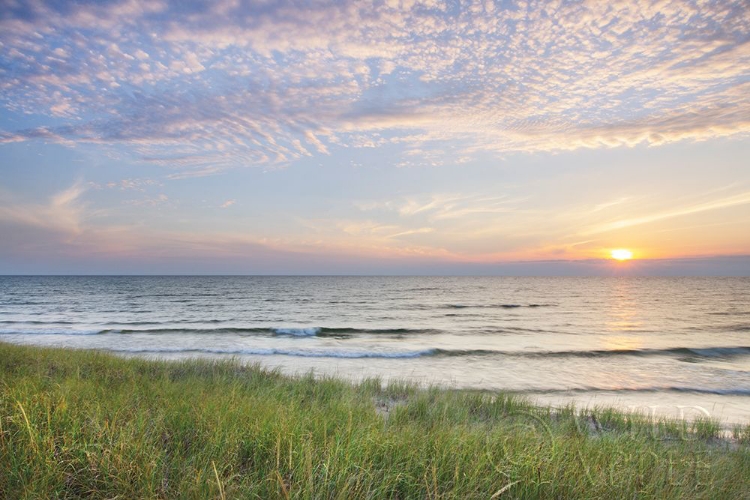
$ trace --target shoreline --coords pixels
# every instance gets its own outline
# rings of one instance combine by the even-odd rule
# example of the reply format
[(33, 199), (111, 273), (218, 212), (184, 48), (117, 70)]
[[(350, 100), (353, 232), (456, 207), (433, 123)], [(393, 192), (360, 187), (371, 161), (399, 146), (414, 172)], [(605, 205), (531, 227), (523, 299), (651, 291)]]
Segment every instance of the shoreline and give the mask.
[(176, 362), (193, 359), (219, 361), (235, 360), (244, 364), (258, 364), (267, 369), (278, 369), (288, 377), (305, 377), (311, 372), (317, 377), (332, 377), (354, 384), (370, 378), (379, 378), (386, 382), (391, 380), (413, 384), (424, 389), (434, 387), (446, 390), (510, 394), (525, 398), (540, 406), (565, 407), (572, 404), (581, 410), (603, 407), (626, 413), (639, 412), (657, 418), (678, 419), (697, 417), (717, 420), (724, 431), (730, 431), (736, 425), (750, 425), (750, 404), (732, 404), (738, 401), (744, 403), (750, 402), (750, 395), (699, 393), (684, 391), (627, 391), (607, 390), (583, 391), (575, 389), (548, 391), (510, 389), (459, 384), (444, 380), (432, 380), (422, 375), (406, 376), (401, 374), (390, 377), (382, 375), (382, 371), (364, 367), (357, 371), (349, 370), (350, 360), (301, 359), (278, 356), (274, 360), (267, 356), (227, 356), (215, 354), (200, 354), (126, 353), (104, 350), (110, 354), (125, 358), (147, 359), (157, 361)]
[[(50, 347), (69, 350), (98, 352), (124, 359), (138, 359), (171, 363), (197, 360), (201, 361), (239, 363), (245, 365), (256, 365), (266, 370), (278, 370), (287, 377), (298, 378), (312, 375), (317, 378), (333, 378), (355, 385), (369, 379), (377, 378), (384, 382), (407, 383), (421, 389), (435, 388), (442, 390), (475, 392), (491, 394), (508, 394), (523, 398), (535, 405), (557, 409), (573, 405), (580, 411), (604, 409), (625, 413), (636, 413), (658, 419), (685, 420), (689, 423), (692, 418), (709, 419), (716, 422), (725, 434), (730, 434), (735, 426), (750, 425), (750, 405), (736, 403), (749, 403), (750, 395), (738, 394), (697, 393), (689, 390), (616, 390), (598, 389), (594, 390), (570, 389), (543, 390), (531, 389), (527, 390), (501, 387), (485, 387), (457, 383), (453, 380), (437, 380), (421, 375), (400, 374), (392, 376), (383, 375), (383, 371), (362, 365), (358, 370), (351, 370), (352, 360), (335, 358), (299, 358), (280, 355), (272, 356), (228, 355), (205, 353), (130, 352), (100, 348), (74, 347)], [(49, 346), (11, 342), (0, 340), (1, 343), (45, 349)]]
[(186, 360), (172, 362), (120, 357), (105, 352), (21, 346), (0, 342), (0, 493), (8, 497), (27, 495), (36, 496), (217, 497), (435, 497), (489, 498), (494, 495), (535, 498), (565, 497), (638, 496), (672, 498), (738, 497), (750, 489), (750, 425), (733, 429), (734, 436), (724, 436), (718, 423), (709, 419), (692, 421), (654, 420), (605, 408), (580, 412), (571, 406), (556, 409), (535, 405), (515, 394), (419, 387), (405, 382), (365, 379), (356, 384), (325, 376), (290, 377), (277, 371), (230, 361)]

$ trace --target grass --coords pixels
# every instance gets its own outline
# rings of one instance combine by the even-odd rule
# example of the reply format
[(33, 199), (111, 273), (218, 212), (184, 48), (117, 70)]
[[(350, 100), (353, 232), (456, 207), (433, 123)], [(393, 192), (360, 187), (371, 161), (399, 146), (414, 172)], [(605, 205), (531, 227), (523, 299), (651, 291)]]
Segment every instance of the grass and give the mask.
[(0, 498), (428, 498), (748, 498), (750, 490), (750, 426), (735, 426), (733, 441), (719, 439), (719, 426), (710, 420), (692, 422), (658, 421), (605, 409), (582, 412), (571, 406), (558, 410), (534, 406), (514, 395), (418, 388), (406, 383), (383, 384), (375, 378), (357, 384), (310, 376), (295, 378), (235, 362), (192, 361), (164, 362), (121, 358), (98, 352), (24, 347), (0, 343)]

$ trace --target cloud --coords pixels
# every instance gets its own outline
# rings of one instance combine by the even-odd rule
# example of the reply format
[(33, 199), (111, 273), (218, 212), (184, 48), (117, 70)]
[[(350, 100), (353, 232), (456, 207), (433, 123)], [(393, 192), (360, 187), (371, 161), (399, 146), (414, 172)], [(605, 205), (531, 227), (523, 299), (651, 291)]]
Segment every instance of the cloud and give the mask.
[(75, 144), (127, 145), (135, 158), (172, 168), (174, 178), (209, 175), (231, 168), (258, 165), (285, 165), (313, 153), (331, 154), (334, 147), (371, 147), (391, 143), (405, 146), (403, 166), (443, 164), (445, 159), (407, 153), (453, 143), (457, 160), (480, 152), (547, 151), (628, 146), (747, 135), (750, 130), (750, 10), (744, 0), (722, 1), (677, 0), (669, 1), (568, 2), (552, 1), (471, 2), (449, 8), (446, 4), (420, 0), (397, 5), (349, 1), (251, 3), (231, 0), (203, 3), (133, 0), (71, 4), (42, 0), (8, 6), (0, 23), (0, 106), (9, 114), (47, 114), (51, 121), (45, 126), (0, 132), (0, 143), (39, 139)]
[(600, 225), (595, 226), (582, 232), (581, 235), (588, 235), (606, 232), (649, 223), (671, 218), (684, 216), (698, 213), (741, 205), (750, 204), (750, 192), (745, 192), (706, 202), (654, 213), (640, 217), (618, 220)]
[(426, 214), (431, 221), (457, 219), (465, 223), (467, 218), (477, 219), (477, 216), (499, 214), (520, 213), (518, 206), (521, 199), (504, 196), (466, 195), (457, 194), (449, 195), (444, 194), (430, 195), (429, 200), (410, 198), (405, 199), (398, 209), (399, 214), (403, 216), (413, 216), (419, 214)]
[(147, 196), (135, 199), (128, 200), (125, 202), (126, 204), (138, 207), (156, 207), (165, 205), (169, 204), (172, 205), (173, 203), (166, 194), (160, 193), (159, 195), (153, 196)]
[(309, 130), (304, 133), (305, 138), (309, 142), (314, 145), (317, 150), (321, 153), (325, 154), (329, 154), (327, 147)]
[(397, 238), (417, 234), (433, 233), (436, 230), (434, 228), (426, 227), (421, 227), (423, 228), (412, 229), (391, 234), (387, 235), (386, 238)]
[(56, 232), (71, 236), (79, 235), (83, 230), (82, 223), (85, 217), (84, 206), (79, 199), (86, 189), (82, 182), (77, 182), (70, 187), (53, 195), (46, 204), (22, 202), (7, 194), (0, 193), (0, 221), (19, 226), (28, 226)]
[(233, 199), (225, 201), (222, 205), (221, 203), (220, 208), (224, 209), (229, 207), (235, 204), (236, 202), (237, 201)]
[(123, 191), (132, 190), (141, 192), (145, 192), (147, 188), (155, 186), (161, 186), (160, 182), (153, 179), (127, 178), (116, 181), (111, 181), (104, 184), (103, 185), (91, 182), (88, 185), (98, 190), (104, 188), (111, 189), (117, 189)]

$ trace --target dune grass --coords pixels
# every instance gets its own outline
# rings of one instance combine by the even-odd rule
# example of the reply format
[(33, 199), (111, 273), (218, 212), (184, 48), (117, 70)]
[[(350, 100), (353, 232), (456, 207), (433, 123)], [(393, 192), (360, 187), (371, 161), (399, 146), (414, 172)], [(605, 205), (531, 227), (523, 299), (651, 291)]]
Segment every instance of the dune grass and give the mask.
[(235, 362), (192, 361), (164, 362), (121, 358), (99, 352), (23, 347), (0, 343), (0, 497), (5, 498), (602, 498), (748, 498), (750, 490), (750, 427), (736, 426), (733, 441), (719, 439), (717, 422), (655, 421), (606, 409), (581, 412), (571, 406), (560, 410), (538, 407), (512, 395), (420, 388), (404, 383), (383, 384), (375, 378), (357, 384), (311, 376), (296, 378)]

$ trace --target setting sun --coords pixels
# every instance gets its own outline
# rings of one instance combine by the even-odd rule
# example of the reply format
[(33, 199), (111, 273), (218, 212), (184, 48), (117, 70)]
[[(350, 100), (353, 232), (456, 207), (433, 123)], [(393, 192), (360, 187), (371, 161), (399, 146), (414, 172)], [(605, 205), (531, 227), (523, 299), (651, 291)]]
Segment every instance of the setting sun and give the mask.
[(630, 250), (626, 249), (616, 249), (611, 251), (611, 258), (621, 261), (629, 260), (633, 258), (633, 254)]

